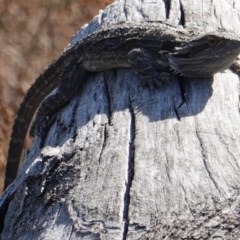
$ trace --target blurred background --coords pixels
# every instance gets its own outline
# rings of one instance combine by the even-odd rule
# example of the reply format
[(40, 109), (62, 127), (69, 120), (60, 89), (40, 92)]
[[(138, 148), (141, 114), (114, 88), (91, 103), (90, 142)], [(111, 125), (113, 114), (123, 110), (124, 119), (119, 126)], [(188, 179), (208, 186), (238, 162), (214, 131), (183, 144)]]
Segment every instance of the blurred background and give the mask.
[[(83, 24), (87, 22), (103, 8), (114, 0), (19, 0), (0, 0), (0, 94), (0, 192), (2, 192), (9, 138), (11, 131), (11, 127), (16, 113), (23, 97), (33, 81), (43, 70), (48, 65), (59, 56), (70, 40), (72, 36)], [(29, 144), (30, 140), (26, 139), (25, 149)]]

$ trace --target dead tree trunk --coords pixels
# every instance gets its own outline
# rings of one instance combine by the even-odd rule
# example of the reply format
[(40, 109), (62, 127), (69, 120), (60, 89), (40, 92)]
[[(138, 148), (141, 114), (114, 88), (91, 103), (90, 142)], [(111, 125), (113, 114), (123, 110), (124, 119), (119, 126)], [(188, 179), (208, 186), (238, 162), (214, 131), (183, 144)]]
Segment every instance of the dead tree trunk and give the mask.
[[(212, 79), (179, 81), (174, 75), (166, 86), (153, 92), (140, 87), (137, 77), (131, 70), (119, 69), (92, 75), (70, 104), (57, 113), (56, 121), (50, 129), (46, 139), (36, 139), (15, 182), (2, 197), (0, 207), (9, 206), (5, 216), (1, 216), (4, 223), (1, 239), (225, 239), (240, 239), (240, 217), (239, 213), (240, 201), (240, 127), (239, 104), (239, 80), (237, 75), (230, 70), (215, 75)], [(239, 7), (238, 0), (201, 1), (181, 0), (126, 0), (116, 2), (108, 7), (91, 22), (85, 30), (76, 35), (74, 41), (88, 32), (95, 30), (100, 25), (125, 21), (162, 20), (174, 25), (189, 27), (199, 26), (208, 32), (219, 28), (239, 32)]]

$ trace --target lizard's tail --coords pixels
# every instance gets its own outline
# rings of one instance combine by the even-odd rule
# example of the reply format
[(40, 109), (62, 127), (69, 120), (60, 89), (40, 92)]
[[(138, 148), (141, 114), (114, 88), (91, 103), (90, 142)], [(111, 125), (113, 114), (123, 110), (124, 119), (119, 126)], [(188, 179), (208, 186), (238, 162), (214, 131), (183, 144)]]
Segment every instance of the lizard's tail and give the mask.
[(5, 174), (4, 191), (7, 187), (16, 177), (22, 150), (25, 138), (30, 124), (35, 112), (43, 98), (53, 90), (57, 87), (58, 81), (58, 75), (61, 69), (60, 65), (63, 58), (60, 58), (51, 65), (36, 79), (35, 83), (31, 86), (23, 100), (20, 106), (20, 108), (16, 117), (13, 125), (12, 132), (9, 145), (7, 162)]

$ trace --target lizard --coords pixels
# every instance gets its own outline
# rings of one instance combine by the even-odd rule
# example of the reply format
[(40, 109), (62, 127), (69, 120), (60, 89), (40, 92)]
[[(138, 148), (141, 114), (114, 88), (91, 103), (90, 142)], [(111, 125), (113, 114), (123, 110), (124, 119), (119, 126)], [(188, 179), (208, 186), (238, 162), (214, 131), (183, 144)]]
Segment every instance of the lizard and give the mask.
[[(84, 83), (90, 72), (98, 72), (110, 69), (121, 68), (131, 68), (138, 76), (142, 85), (146, 85), (151, 88), (156, 86), (159, 87), (167, 81), (169, 74), (179, 74), (182, 76), (192, 78), (194, 77), (201, 78), (212, 76), (216, 73), (228, 69), (240, 53), (240, 40), (234, 34), (222, 31), (212, 32), (205, 34), (195, 29), (191, 30), (177, 26), (172, 26), (163, 22), (142, 22), (138, 23), (128, 23), (118, 24), (108, 27), (103, 27), (83, 37), (71, 46), (38, 77), (28, 91), (21, 104), (13, 125), (9, 146), (5, 177), (4, 190), (16, 177), (17, 173), (24, 140), (36, 111), (35, 121), (32, 125), (30, 132), (30, 136), (40, 135), (47, 131), (53, 120), (54, 114), (66, 104)], [(49, 94), (55, 89), (54, 94)]]

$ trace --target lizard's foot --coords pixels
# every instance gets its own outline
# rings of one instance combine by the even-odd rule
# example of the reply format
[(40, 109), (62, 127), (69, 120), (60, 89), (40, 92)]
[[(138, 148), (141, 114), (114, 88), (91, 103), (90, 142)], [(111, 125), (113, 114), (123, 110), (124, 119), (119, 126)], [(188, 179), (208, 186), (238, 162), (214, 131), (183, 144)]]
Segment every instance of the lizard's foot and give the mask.
[(240, 74), (240, 57), (237, 57), (236, 59), (231, 66), (231, 69), (237, 73), (238, 74)]
[(54, 116), (48, 117), (50, 116), (42, 115), (37, 115), (36, 118), (33, 123), (30, 129), (29, 133), (31, 137), (38, 136), (40, 137), (45, 135), (50, 127), (53, 123), (54, 122), (56, 117)]
[(164, 72), (160, 73), (158, 71), (156, 75), (153, 74), (145, 76), (141, 75), (140, 78), (140, 85), (143, 87), (147, 87), (152, 90), (156, 88), (161, 88), (164, 84), (168, 82), (170, 77), (170, 73)]
[(132, 49), (128, 54), (128, 60), (133, 70), (139, 75), (141, 84), (143, 86), (147, 86), (151, 89), (158, 87), (159, 88), (160, 87), (169, 80), (169, 73), (166, 72), (169, 70), (168, 55), (168, 51), (164, 51), (156, 53), (150, 51), (146, 49), (140, 48), (135, 48), (137, 49)]

